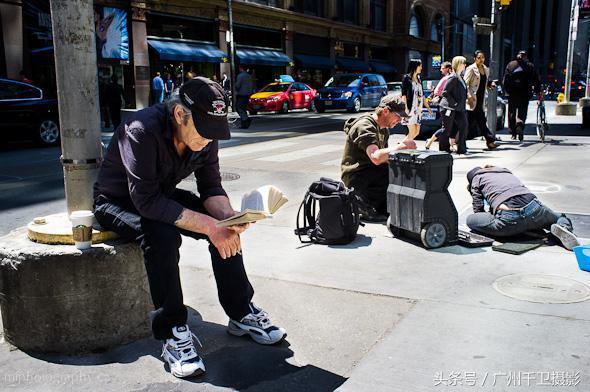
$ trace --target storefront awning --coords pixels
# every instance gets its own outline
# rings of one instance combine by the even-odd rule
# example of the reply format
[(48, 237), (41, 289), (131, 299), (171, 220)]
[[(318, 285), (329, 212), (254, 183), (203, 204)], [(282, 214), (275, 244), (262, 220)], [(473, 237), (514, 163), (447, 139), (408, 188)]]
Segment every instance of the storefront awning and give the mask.
[(148, 43), (158, 54), (161, 60), (176, 61), (199, 62), (221, 63), (226, 62), (227, 56), (223, 51), (212, 45), (175, 41), (159, 40), (149, 39)]
[(236, 54), (239, 59), (241, 64), (267, 65), (270, 66), (286, 66), (293, 61), (283, 53), (279, 51), (268, 50), (258, 49), (243, 49), (237, 49)]
[(334, 68), (335, 62), (328, 57), (321, 56), (305, 55), (294, 55), (295, 59), (301, 66), (305, 68), (320, 69), (330, 69)]
[(383, 61), (370, 61), (369, 63), (374, 72), (383, 73), (397, 73), (397, 69), (394, 66), (387, 62)]
[(365, 62), (361, 60), (352, 58), (347, 58), (341, 57), (336, 59), (336, 62), (341, 69), (349, 71), (356, 71), (367, 72), (370, 70), (369, 65)]

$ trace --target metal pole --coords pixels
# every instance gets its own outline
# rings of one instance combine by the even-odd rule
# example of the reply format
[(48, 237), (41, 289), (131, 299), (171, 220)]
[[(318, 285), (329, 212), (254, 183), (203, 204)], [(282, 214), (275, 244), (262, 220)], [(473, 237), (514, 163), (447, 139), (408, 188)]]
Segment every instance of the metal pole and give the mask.
[(93, 0), (50, 0), (52, 26), (61, 135), (62, 161), (64, 173), (65, 192), (68, 212), (79, 210), (93, 210), (93, 185), (96, 180), (102, 159), (102, 153), (99, 106), (97, 65)]
[[(499, 79), (500, 70), (499, 55), (500, 51), (501, 25), (501, 16), (497, 6), (496, 0), (492, 0), (491, 17), (491, 23), (494, 27), (490, 35), (490, 81), (497, 80)], [(497, 115), (497, 90), (495, 89), (488, 90), (487, 113), (487, 124), (492, 134), (496, 135)]]
[(232, 98), (232, 110), (235, 111), (236, 105), (235, 82), (236, 78), (235, 71), (235, 48), (233, 32), (233, 21), (232, 0), (227, 0), (228, 11), (229, 33), (229, 38), (230, 74)]
[(442, 34), (441, 41), (441, 60), (442, 62), (446, 61), (445, 56), (445, 39), (446, 31), (445, 24), (445, 20), (444, 16), (442, 16), (441, 25), (441, 30)]
[[(586, 87), (585, 96), (586, 98), (590, 98), (590, 41), (589, 39), (588, 56), (588, 62), (586, 75)], [(590, 27), (588, 30), (590, 31)]]
[(566, 72), (564, 86), (565, 102), (570, 102), (570, 94), (572, 70), (573, 63), (574, 49), (575, 41), (577, 37), (577, 32), (578, 12), (579, 12), (578, 5), (578, 0), (572, 0), (571, 11), (569, 34), (568, 50), (566, 68)]

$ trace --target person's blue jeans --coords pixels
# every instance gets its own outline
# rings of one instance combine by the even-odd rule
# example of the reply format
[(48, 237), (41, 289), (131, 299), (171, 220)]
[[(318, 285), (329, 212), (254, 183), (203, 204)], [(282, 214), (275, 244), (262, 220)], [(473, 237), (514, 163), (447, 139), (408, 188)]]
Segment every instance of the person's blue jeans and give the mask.
[[(140, 216), (130, 200), (115, 200), (99, 195), (95, 201), (95, 217), (102, 227), (115, 232), (123, 238), (137, 241), (142, 249), (153, 303), (156, 310), (152, 315), (152, 330), (155, 338), (161, 340), (172, 338), (172, 327), (187, 324), (187, 310), (184, 304), (178, 265), (180, 257), (181, 234), (197, 239), (209, 239), (204, 235), (180, 229), (175, 226)], [(220, 302), (227, 315), (232, 319), (239, 321), (250, 312), (249, 305), (254, 293), (244, 268), (242, 256), (238, 254), (227, 259), (222, 259), (217, 249), (210, 243), (209, 249)], [(171, 197), (188, 209), (201, 213), (208, 214), (199, 198), (191, 192), (177, 189)], [(195, 258), (203, 255), (194, 255)]]
[(571, 221), (564, 215), (557, 214), (547, 207), (535, 199), (526, 206), (517, 210), (499, 210), (493, 215), (487, 212), (480, 212), (469, 215), (466, 222), (468, 227), (474, 231), (494, 238), (515, 236), (530, 231), (542, 229), (550, 229), (551, 225), (556, 223), (572, 231)]
[(153, 90), (154, 98), (154, 103), (157, 104), (162, 103), (164, 100), (164, 90), (159, 90), (159, 89), (157, 90)]
[(241, 122), (246, 122), (249, 120), (249, 116), (247, 111), (249, 100), (249, 96), (237, 95), (236, 100), (236, 104), (237, 108), (236, 108), (241, 120)]

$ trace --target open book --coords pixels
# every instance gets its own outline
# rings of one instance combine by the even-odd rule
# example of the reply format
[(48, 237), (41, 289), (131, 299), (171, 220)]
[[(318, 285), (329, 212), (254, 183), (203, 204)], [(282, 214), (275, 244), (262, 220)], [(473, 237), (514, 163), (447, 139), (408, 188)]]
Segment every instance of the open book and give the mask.
[(218, 227), (225, 227), (253, 222), (271, 217), (277, 210), (287, 203), (288, 199), (279, 189), (271, 185), (266, 185), (243, 195), (241, 203), (241, 212), (227, 219), (220, 221), (215, 225)]

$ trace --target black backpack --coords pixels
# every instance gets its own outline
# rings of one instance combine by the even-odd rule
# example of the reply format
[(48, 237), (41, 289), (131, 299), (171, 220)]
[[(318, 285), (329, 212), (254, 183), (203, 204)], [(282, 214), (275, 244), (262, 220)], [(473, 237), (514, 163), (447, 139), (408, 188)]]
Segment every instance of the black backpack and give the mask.
[[(342, 182), (322, 177), (319, 181), (312, 182), (298, 210), (295, 233), (302, 243), (331, 244), (348, 244), (355, 239), (360, 222), (357, 200), (353, 190), (346, 187)], [(300, 217), (303, 210), (303, 225), (300, 225)], [(304, 240), (301, 236), (307, 236), (309, 240)]]

